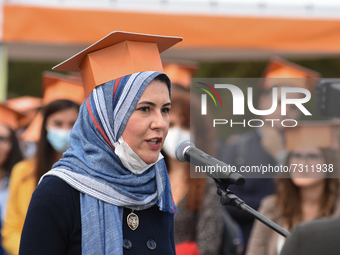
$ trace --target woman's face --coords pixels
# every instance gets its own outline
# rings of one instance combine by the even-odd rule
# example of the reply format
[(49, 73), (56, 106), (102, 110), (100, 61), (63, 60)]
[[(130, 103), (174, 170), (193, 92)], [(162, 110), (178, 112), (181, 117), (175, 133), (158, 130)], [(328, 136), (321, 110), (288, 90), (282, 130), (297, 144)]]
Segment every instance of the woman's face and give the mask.
[(12, 148), (11, 138), (11, 134), (10, 130), (6, 127), (0, 124), (0, 167), (2, 167), (5, 163)]
[(131, 148), (145, 163), (150, 164), (156, 162), (159, 156), (159, 153), (162, 147), (169, 128), (169, 113), (171, 106), (168, 87), (164, 82), (158, 81), (152, 81), (146, 88), (131, 116), (123, 132), (122, 136), (124, 140)]
[(314, 185), (320, 182), (323, 182), (325, 177), (326, 177), (326, 173), (322, 171), (318, 171), (324, 162), (324, 158), (322, 153), (320, 149), (315, 147), (300, 147), (292, 151), (289, 163), (293, 170), (295, 166), (295, 172), (290, 173), (292, 180), (295, 185), (299, 187), (305, 187), (309, 186)]
[(61, 129), (68, 130), (72, 129), (73, 126), (77, 119), (79, 111), (75, 108), (69, 108), (54, 113), (50, 115), (47, 119), (46, 124), (47, 127), (57, 129)]

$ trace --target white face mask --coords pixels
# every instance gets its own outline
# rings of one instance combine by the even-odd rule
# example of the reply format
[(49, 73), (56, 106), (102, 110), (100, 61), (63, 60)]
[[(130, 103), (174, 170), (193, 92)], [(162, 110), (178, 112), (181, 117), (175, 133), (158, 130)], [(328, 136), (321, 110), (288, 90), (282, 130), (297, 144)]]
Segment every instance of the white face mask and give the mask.
[(55, 150), (60, 153), (66, 151), (70, 146), (69, 142), (70, 138), (71, 129), (63, 129), (50, 127), (46, 127), (47, 131), (47, 139), (48, 141), (54, 149)]
[(156, 162), (151, 164), (148, 164), (143, 161), (131, 148), (124, 140), (123, 141), (122, 135), (115, 144), (114, 142), (115, 152), (116, 154), (119, 158), (124, 166), (130, 171), (135, 174), (141, 174), (147, 170), (163, 158), (163, 156), (160, 152), (158, 158)]
[(167, 136), (163, 145), (163, 149), (166, 154), (172, 158), (176, 158), (175, 151), (179, 143), (185, 140), (190, 140), (190, 132), (182, 129), (180, 128), (174, 127), (176, 128), (169, 128)]

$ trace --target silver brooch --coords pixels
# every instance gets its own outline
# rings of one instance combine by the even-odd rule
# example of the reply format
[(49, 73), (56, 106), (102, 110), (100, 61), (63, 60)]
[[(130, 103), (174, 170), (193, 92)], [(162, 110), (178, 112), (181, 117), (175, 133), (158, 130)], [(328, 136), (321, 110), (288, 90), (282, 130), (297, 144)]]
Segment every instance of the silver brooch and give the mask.
[(127, 217), (127, 224), (132, 231), (133, 229), (133, 231), (137, 229), (139, 225), (139, 220), (138, 216), (134, 213), (134, 210), (132, 210), (132, 211)]

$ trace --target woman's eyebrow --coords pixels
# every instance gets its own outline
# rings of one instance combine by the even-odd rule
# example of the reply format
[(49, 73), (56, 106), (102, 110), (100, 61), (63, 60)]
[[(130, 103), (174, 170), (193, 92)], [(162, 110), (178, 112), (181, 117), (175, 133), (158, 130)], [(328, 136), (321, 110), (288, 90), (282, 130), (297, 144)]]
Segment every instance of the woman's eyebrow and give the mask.
[[(141, 101), (143, 102), (139, 102), (137, 105), (147, 104), (148, 105), (156, 106), (156, 104), (152, 102), (148, 101)], [(171, 106), (172, 105), (171, 102), (167, 102), (169, 103), (165, 103), (163, 106), (163, 107), (167, 106)]]
[(152, 102), (148, 101), (141, 101), (143, 102), (139, 102), (138, 105), (144, 104), (153, 105), (151, 106), (156, 106), (156, 104)]

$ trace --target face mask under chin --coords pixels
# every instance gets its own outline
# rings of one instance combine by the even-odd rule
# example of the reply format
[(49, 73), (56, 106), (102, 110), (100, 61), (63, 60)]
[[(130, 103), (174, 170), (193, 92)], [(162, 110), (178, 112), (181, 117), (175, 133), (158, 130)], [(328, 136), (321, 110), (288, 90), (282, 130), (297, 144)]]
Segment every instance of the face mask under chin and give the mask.
[(114, 145), (116, 154), (119, 158), (124, 166), (131, 172), (135, 174), (141, 174), (147, 170), (163, 158), (163, 156), (160, 152), (157, 161), (151, 164), (148, 164), (143, 161), (131, 148), (124, 140), (123, 140), (122, 135)]

